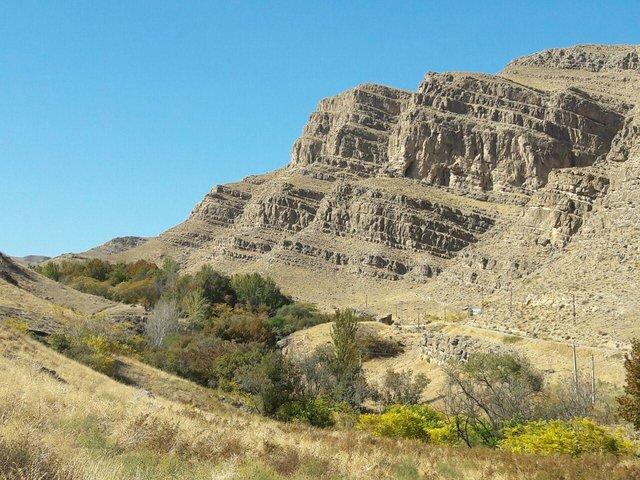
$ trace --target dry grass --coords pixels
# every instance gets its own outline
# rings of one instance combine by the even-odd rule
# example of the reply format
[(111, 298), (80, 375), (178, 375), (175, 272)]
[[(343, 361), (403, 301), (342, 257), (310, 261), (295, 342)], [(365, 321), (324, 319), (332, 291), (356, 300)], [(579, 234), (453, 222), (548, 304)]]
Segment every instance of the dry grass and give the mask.
[[(151, 387), (155, 394), (116, 382), (57, 354), (20, 334), (0, 329), (0, 478), (7, 479), (178, 479), (450, 479), (621, 479), (640, 478), (640, 462), (634, 459), (597, 456), (576, 459), (560, 456), (546, 458), (508, 454), (491, 450), (435, 447), (416, 442), (374, 438), (357, 432), (322, 430), (294, 424), (281, 424), (239, 410), (218, 401), (211, 391), (197, 387), (188, 388), (189, 383), (135, 363), (128, 364), (127, 370), (131, 375), (140, 367), (135, 380)], [(54, 370), (63, 381), (44, 371), (42, 367)], [(158, 395), (166, 390), (173, 401)]]

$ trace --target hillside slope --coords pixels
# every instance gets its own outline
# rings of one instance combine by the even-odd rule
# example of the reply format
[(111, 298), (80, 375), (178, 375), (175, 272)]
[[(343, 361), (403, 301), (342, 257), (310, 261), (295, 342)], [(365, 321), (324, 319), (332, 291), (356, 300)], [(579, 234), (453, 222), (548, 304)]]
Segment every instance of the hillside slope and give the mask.
[(101, 297), (83, 293), (47, 278), (0, 253), (0, 320), (15, 319), (26, 322), (31, 329), (47, 333), (58, 331), (61, 326), (67, 323), (80, 322), (92, 317), (97, 317), (114, 321), (139, 322), (144, 314), (144, 309), (110, 301)]
[(283, 424), (241, 411), (219, 401), (211, 391), (133, 362), (126, 366), (140, 384), (127, 387), (47, 349), (39, 343), (0, 327), (0, 478), (57, 478), (66, 480), (87, 479), (237, 479), (388, 479), (429, 478), (434, 480), (456, 478), (499, 478), (505, 480), (524, 478), (552, 478), (562, 471), (577, 479), (629, 479), (640, 475), (638, 462), (629, 458), (601, 457), (574, 459), (562, 456), (536, 457), (476, 449), (436, 447), (413, 441), (373, 438), (356, 432), (321, 430), (294, 424)]

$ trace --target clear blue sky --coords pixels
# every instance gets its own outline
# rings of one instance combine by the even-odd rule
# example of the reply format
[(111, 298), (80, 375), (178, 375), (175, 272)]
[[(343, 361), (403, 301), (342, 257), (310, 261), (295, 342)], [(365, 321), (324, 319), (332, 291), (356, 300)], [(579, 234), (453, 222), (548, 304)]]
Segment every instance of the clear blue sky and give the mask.
[(453, 1), (449, 2), (330, 2), (52, 1), (0, 1), (0, 250), (15, 255), (78, 252), (120, 235), (155, 235), (186, 218), (191, 209), (212, 186), (286, 165), (291, 146), (318, 100), (365, 81), (414, 89), (426, 71), (466, 70), (496, 73), (509, 59), (543, 49), (580, 43), (640, 43), (640, 2)]

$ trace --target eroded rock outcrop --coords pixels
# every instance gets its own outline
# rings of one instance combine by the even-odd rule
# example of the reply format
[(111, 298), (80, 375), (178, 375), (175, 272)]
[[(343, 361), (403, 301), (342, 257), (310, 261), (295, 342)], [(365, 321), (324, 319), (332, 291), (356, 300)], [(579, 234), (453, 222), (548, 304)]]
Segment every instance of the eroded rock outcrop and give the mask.
[(439, 364), (444, 364), (451, 361), (460, 361), (464, 362), (468, 360), (470, 356), (476, 353), (492, 353), (501, 354), (508, 353), (509, 349), (505, 348), (497, 343), (474, 338), (467, 335), (451, 335), (446, 333), (435, 331), (427, 331), (423, 336), (422, 349), (423, 353), (430, 359)]
[(226, 226), (234, 223), (235, 219), (243, 213), (244, 209), (251, 197), (250, 193), (228, 187), (229, 186), (220, 185), (211, 190), (198, 205), (194, 209), (191, 215), (194, 218), (200, 219), (212, 224)]
[(486, 190), (507, 190), (518, 188), (533, 191), (546, 184), (549, 173), (554, 169), (593, 164), (597, 158), (607, 153), (612, 139), (621, 126), (623, 116), (600, 105), (578, 90), (567, 90), (551, 94), (542, 92), (495, 77), (459, 74), (428, 74), (402, 114), (397, 129), (390, 142), (390, 168), (406, 176), (425, 179), (432, 184)]
[(592, 72), (600, 72), (606, 70), (640, 70), (640, 47), (631, 45), (615, 45), (611, 46), (595, 45), (581, 45), (571, 48), (560, 48), (550, 49), (516, 59), (509, 63), (508, 67), (521, 66), (531, 66), (549, 68), (577, 70), (586, 70)]
[[(295, 142), (292, 152), (292, 165), (299, 166), (320, 164), (338, 176), (342, 176), (346, 173), (365, 175), (375, 174), (387, 164), (389, 136), (397, 122), (403, 106), (411, 94), (401, 90), (377, 85), (365, 84), (320, 102), (316, 111), (312, 114), (299, 139)], [(329, 175), (324, 177), (331, 179), (336, 177)]]
[(561, 170), (551, 173), (547, 186), (534, 196), (528, 206), (528, 212), (527, 221), (541, 233), (533, 240), (543, 245), (550, 243), (556, 246), (565, 246), (580, 229), (586, 216), (593, 208), (594, 202), (606, 194), (609, 186), (609, 180), (603, 169), (590, 168), (586, 169), (574, 169)]
[(463, 212), (458, 209), (424, 199), (411, 198), (405, 195), (389, 194), (383, 190), (360, 187), (345, 184), (337, 187), (325, 201), (319, 213), (319, 220), (323, 231), (338, 235), (349, 235), (374, 243), (382, 243), (394, 248), (420, 250), (425, 250), (434, 255), (450, 257), (466, 246), (476, 241), (476, 236), (488, 230), (493, 224), (493, 218), (476, 213)]
[(384, 173), (422, 179), (431, 184), (467, 189), (492, 190), (506, 190), (521, 189), (533, 191), (546, 183), (549, 173), (554, 169), (590, 165), (608, 152), (611, 141), (622, 124), (622, 114), (599, 103), (584, 92), (574, 88), (551, 93), (529, 88), (502, 78), (485, 75), (428, 73), (416, 93), (412, 94), (379, 86), (365, 85), (320, 102), (293, 149), (292, 166), (323, 165), (331, 171), (350, 172), (365, 176)]

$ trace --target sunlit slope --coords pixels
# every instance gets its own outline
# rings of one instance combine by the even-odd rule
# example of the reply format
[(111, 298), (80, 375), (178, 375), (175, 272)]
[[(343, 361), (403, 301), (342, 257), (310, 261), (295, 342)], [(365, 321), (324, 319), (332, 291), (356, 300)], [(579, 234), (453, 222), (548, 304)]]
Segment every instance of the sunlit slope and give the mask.
[(92, 295), (86, 294), (44, 277), (28, 267), (0, 254), (0, 321), (10, 319), (24, 322), (32, 329), (50, 333), (67, 323), (80, 321), (94, 317), (115, 320), (135, 322), (145, 313), (142, 307), (129, 306)]
[[(124, 369), (141, 384), (134, 386), (123, 385), (55, 353), (35, 341), (1, 327), (0, 333), (0, 478), (123, 479), (133, 478), (270, 479), (288, 478), (309, 479), (397, 479), (414, 478), (447, 479), (454, 478), (483, 479), (552, 478), (558, 471), (571, 472), (572, 478), (609, 479), (635, 478), (639, 468), (635, 461), (600, 458), (575, 460), (563, 457), (541, 458), (511, 455), (493, 451), (439, 448), (415, 442), (375, 439), (353, 432), (320, 430), (298, 425), (282, 424), (239, 410), (220, 401), (213, 392), (133, 362)], [(162, 398), (162, 392), (174, 399)]]

